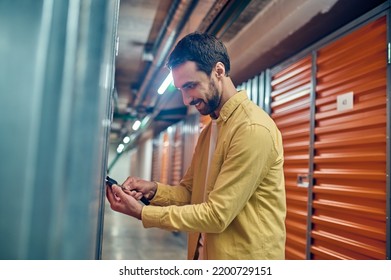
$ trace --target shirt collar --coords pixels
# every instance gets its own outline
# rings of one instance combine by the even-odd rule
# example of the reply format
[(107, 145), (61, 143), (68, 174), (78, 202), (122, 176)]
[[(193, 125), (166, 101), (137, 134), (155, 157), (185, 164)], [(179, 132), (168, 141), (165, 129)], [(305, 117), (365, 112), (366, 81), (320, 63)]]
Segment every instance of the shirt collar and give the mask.
[(248, 99), (247, 94), (245, 90), (241, 90), (235, 94), (225, 103), (220, 111), (220, 114), (218, 119), (216, 120), (219, 122), (223, 121), (226, 122), (230, 117), (235, 110), (244, 100)]

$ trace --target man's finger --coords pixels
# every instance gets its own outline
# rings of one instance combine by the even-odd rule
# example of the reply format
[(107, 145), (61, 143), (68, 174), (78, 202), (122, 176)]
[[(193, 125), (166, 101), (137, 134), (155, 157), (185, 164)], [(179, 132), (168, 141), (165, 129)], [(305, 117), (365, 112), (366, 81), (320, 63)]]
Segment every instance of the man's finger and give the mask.
[(128, 177), (122, 185), (124, 186), (128, 186), (133, 184), (134, 178), (132, 177)]
[(111, 186), (108, 186), (106, 189), (106, 196), (107, 196), (109, 200), (113, 198), (113, 192), (111, 188)]

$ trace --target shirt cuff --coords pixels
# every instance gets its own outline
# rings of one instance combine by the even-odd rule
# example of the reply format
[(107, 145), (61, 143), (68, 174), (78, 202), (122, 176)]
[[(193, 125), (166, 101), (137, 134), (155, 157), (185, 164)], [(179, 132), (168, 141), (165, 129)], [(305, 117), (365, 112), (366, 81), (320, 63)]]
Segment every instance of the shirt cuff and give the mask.
[(157, 190), (152, 200), (149, 201), (154, 205), (159, 205), (161, 206), (166, 205), (169, 203), (169, 199), (168, 199), (171, 186), (169, 186), (156, 182), (158, 187), (157, 186)]
[(161, 215), (162, 217), (162, 211), (163, 211), (162, 207), (148, 205), (150, 206), (145, 206), (143, 207), (141, 215), (142, 219), (142, 223), (145, 228), (158, 227), (162, 226), (161, 225), (160, 220)]

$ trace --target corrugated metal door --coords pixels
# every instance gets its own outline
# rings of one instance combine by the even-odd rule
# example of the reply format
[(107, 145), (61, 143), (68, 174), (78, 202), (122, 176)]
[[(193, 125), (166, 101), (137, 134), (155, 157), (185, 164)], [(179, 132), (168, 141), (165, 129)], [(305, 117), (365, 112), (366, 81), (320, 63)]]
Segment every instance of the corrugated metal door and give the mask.
[(182, 127), (182, 123), (179, 123), (174, 126), (175, 130), (173, 142), (173, 150), (172, 171), (171, 180), (170, 184), (174, 185), (178, 185), (182, 177), (183, 155), (183, 150), (182, 133), (183, 135)]
[(162, 136), (160, 134), (159, 136), (153, 139), (153, 145), (152, 164), (152, 172), (151, 177), (153, 181), (160, 181), (161, 160), (161, 151), (160, 147), (161, 145), (161, 141), (160, 141)]
[[(309, 171), (310, 115), (311, 75), (311, 57), (306, 57), (285, 69), (272, 75), (271, 80), (272, 89), (271, 96), (271, 114), (282, 134), (284, 146), (285, 163), (284, 167), (286, 184), (287, 210), (286, 226), (287, 230), (286, 249), (286, 259), (306, 259), (307, 209), (308, 190), (305, 179)], [(297, 181), (298, 175), (302, 179), (302, 183)]]
[(182, 130), (183, 136), (183, 164), (182, 166), (183, 174), (185, 173), (190, 165), (193, 155), (194, 151), (197, 141), (200, 129), (200, 119), (199, 114), (190, 114), (192, 115), (188, 115), (184, 121)]
[(383, 17), (368, 24), (319, 50), (317, 57), (317, 72), (315, 130), (315, 142), (314, 173), (311, 259), (385, 259), (386, 255), (386, 124), (387, 120), (386, 103), (386, 18)]
[(169, 177), (170, 151), (170, 147), (169, 136), (167, 132), (168, 131), (163, 131), (162, 134), (162, 144), (161, 151), (162, 155), (160, 168), (160, 182), (166, 184), (170, 183), (169, 182)]

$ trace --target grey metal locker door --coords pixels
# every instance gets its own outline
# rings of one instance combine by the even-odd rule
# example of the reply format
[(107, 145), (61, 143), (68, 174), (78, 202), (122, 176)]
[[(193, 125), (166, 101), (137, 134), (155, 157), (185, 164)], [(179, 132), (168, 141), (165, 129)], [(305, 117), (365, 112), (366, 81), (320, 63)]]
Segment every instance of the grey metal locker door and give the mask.
[(102, 201), (106, 160), (107, 132), (110, 123), (108, 102), (113, 86), (116, 16), (118, 12), (118, 1), (95, 0), (91, 1), (72, 0), (68, 1), (43, 0), (39, 1), (0, 1), (0, 98), (1, 114), (0, 127), (2, 132), (0, 150), (1, 162), (0, 209), (0, 259), (92, 259), (99, 258), (102, 221)]

